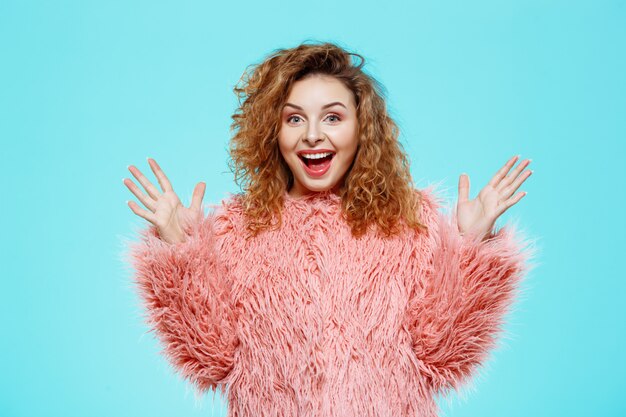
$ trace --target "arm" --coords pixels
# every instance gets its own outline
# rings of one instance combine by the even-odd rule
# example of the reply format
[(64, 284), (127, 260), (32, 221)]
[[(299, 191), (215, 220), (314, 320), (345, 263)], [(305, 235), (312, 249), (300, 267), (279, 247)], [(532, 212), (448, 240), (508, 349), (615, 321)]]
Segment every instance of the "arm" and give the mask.
[(200, 392), (210, 389), (216, 390), (218, 384), (222, 383), (232, 369), (234, 353), (238, 343), (236, 332), (237, 315), (231, 295), (231, 284), (227, 278), (227, 270), (220, 256), (223, 247), (231, 237), (226, 217), (212, 213), (194, 222), (188, 229), (185, 241), (180, 243), (168, 243), (160, 239), (157, 228), (152, 224), (140, 231), (141, 240), (132, 245), (126, 257), (135, 269), (135, 283), (146, 310), (147, 321), (164, 346), (163, 352), (170, 362), (184, 378), (190, 380)]
[(429, 230), (422, 249), (426, 267), (410, 295), (408, 314), (409, 330), (412, 336), (414, 350), (418, 358), (422, 373), (433, 391), (456, 390), (469, 381), (471, 375), (479, 365), (485, 361), (501, 332), (500, 326), (513, 301), (523, 275), (529, 269), (527, 261), (532, 252), (524, 249), (514, 229), (508, 225), (495, 232), (484, 237), (468, 234), (461, 236), (454, 215), (443, 214), (438, 211), (439, 204), (426, 190), (422, 213)]

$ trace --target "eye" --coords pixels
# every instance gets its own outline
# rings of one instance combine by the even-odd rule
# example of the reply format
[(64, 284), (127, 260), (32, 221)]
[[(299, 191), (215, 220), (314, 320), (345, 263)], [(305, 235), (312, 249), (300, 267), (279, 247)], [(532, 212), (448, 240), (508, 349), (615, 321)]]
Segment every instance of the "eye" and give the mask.
[[(297, 115), (293, 115), (291, 116), (290, 116), (286, 119), (288, 123), (295, 122), (293, 123), (298, 123), (298, 122), (301, 118), (301, 117)], [(337, 120), (331, 120), (332, 123), (337, 122), (341, 120), (341, 118), (339, 115), (333, 114), (329, 114), (326, 119), (333, 118)], [(298, 120), (293, 120), (296, 119)]]
[(330, 114), (327, 118), (334, 118), (338, 119), (335, 121), (340, 121), (341, 119), (338, 115), (334, 114)]

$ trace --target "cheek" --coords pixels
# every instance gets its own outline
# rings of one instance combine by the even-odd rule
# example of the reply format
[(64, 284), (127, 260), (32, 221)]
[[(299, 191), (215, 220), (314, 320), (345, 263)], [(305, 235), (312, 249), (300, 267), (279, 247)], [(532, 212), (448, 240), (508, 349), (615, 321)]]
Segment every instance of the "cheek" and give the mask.
[(353, 140), (347, 148), (345, 149), (346, 153), (346, 165), (350, 166), (356, 158), (358, 151), (358, 142), (359, 141)]
[(346, 154), (354, 154), (358, 148), (359, 144), (358, 140), (353, 136), (352, 135), (341, 138), (341, 140), (336, 142), (335, 144), (340, 151)]
[(295, 153), (293, 145), (287, 140), (283, 137), (279, 137), (278, 144), (278, 148), (284, 162), (292, 172), (295, 167), (298, 162), (299, 164), (299, 159)]
[(278, 145), (282, 152), (288, 152), (294, 150), (297, 143), (297, 136), (281, 131), (278, 136)]
[(282, 135), (280, 135), (278, 139), (278, 146), (279, 150), (284, 158), (287, 159), (286, 157), (289, 151), (289, 144), (286, 138)]
[(356, 133), (356, 126), (345, 124), (340, 130), (336, 132), (336, 141), (338, 146), (347, 151), (351, 151), (355, 149), (357, 145), (358, 141)]

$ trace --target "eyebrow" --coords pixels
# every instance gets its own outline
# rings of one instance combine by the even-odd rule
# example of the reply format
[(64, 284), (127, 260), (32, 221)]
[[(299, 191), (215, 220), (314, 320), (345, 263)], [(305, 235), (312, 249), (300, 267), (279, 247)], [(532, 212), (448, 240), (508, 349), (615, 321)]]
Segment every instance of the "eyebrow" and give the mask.
[[(343, 103), (336, 101), (322, 106), (322, 109), (325, 109), (331, 107), (335, 105), (339, 105), (347, 109), (347, 108)], [(289, 106), (299, 110), (303, 110), (303, 108), (294, 104), (290, 103), (286, 103), (283, 107), (285, 107)]]

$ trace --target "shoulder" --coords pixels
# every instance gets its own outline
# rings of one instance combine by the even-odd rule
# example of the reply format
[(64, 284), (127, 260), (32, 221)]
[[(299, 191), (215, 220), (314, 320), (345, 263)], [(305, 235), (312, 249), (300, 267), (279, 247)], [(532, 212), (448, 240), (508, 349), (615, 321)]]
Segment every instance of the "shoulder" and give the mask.
[(241, 194), (230, 194), (229, 196), (221, 200), (221, 202), (217, 204), (213, 204), (209, 206), (213, 211), (209, 213), (208, 217), (212, 218), (215, 231), (217, 235), (222, 235), (237, 229), (241, 223), (241, 219), (243, 215), (243, 208)]
[(414, 190), (417, 195), (417, 199), (420, 211), (420, 214), (427, 217), (434, 214), (445, 205), (445, 200), (442, 195), (439, 184), (431, 184), (422, 188), (415, 188)]
[(429, 228), (435, 226), (441, 222), (450, 208), (447, 198), (446, 199), (447, 190), (443, 187), (441, 182), (426, 185), (425, 187), (414, 190), (417, 194), (419, 217), (421, 222)]

